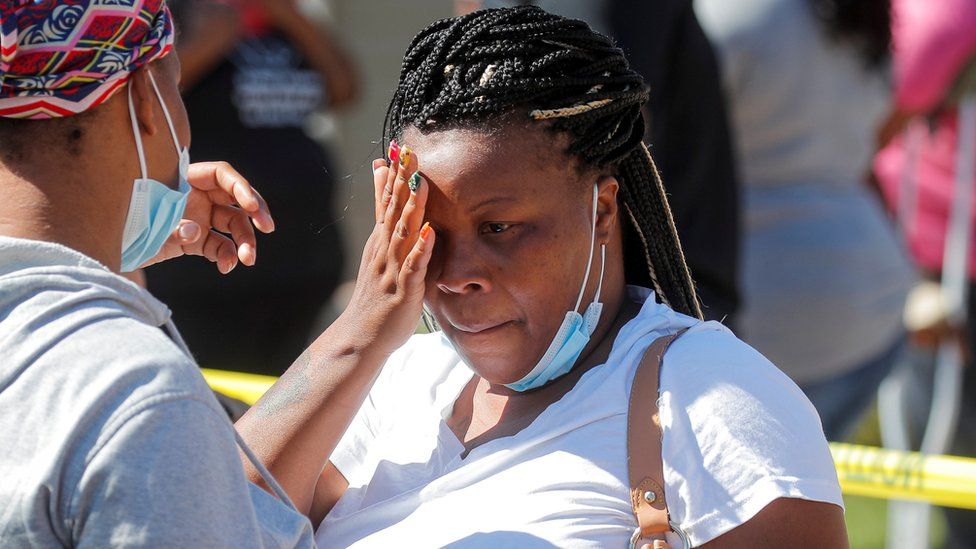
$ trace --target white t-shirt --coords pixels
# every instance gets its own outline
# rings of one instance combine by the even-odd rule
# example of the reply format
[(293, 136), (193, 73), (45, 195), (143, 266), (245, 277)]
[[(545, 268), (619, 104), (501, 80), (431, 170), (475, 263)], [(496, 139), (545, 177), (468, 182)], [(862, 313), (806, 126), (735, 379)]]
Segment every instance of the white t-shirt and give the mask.
[(691, 326), (666, 354), (661, 375), (660, 394), (665, 490), (671, 518), (687, 533), (692, 544), (698, 546), (745, 522), (777, 497), (793, 497), (843, 505), (835, 470), (816, 412), (796, 385), (759, 354), (718, 323), (697, 321), (656, 303), (650, 290), (630, 287), (631, 297), (645, 303), (638, 315), (620, 330), (606, 363), (585, 372), (574, 388), (517, 434), (486, 442), (461, 460), (463, 446), (444, 421), (472, 373), (442, 334), (417, 335), (392, 356), (330, 460), (349, 481), (349, 488), (317, 530), (316, 541), (323, 547), (515, 547), (625, 547), (637, 524), (630, 505), (626, 442), (628, 399), (634, 373), (647, 347), (658, 337)]

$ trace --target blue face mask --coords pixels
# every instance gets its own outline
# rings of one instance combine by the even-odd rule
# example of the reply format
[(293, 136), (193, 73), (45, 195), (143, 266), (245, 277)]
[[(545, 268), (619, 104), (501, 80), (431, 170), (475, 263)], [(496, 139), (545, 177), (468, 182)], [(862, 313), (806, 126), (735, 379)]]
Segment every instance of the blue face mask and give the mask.
[(599, 322), (603, 305), (600, 301), (605, 262), (605, 245), (601, 245), (601, 267), (599, 283), (593, 300), (583, 316), (578, 312), (587, 284), (593, 257), (598, 198), (598, 188), (594, 184), (593, 205), (593, 219), (591, 232), (590, 251), (583, 282), (574, 310), (567, 312), (564, 320), (543, 357), (531, 371), (519, 381), (505, 385), (512, 390), (523, 392), (540, 387), (569, 372), (588, 343)]
[(184, 213), (190, 188), (187, 179), (189, 160), (187, 148), (180, 149), (173, 123), (166, 105), (151, 73), (149, 77), (165, 116), (179, 157), (179, 186), (176, 191), (161, 182), (148, 178), (143, 146), (132, 99), (132, 83), (128, 87), (128, 105), (138, 154), (142, 177), (135, 180), (123, 234), (121, 271), (126, 272), (134, 271), (157, 254), (170, 235), (176, 228)]

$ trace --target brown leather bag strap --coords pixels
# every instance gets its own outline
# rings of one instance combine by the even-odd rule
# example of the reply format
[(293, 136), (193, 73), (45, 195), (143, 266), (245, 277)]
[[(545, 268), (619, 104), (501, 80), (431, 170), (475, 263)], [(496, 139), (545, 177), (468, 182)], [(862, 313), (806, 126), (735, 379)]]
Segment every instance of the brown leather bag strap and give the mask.
[(659, 338), (651, 344), (637, 368), (630, 396), (628, 414), (628, 468), (631, 491), (631, 502), (639, 527), (632, 541), (667, 532), (671, 529), (665, 496), (663, 464), (661, 441), (662, 437), (658, 415), (657, 401), (659, 396), (659, 376), (664, 355), (671, 344), (687, 330), (687, 327), (673, 334)]

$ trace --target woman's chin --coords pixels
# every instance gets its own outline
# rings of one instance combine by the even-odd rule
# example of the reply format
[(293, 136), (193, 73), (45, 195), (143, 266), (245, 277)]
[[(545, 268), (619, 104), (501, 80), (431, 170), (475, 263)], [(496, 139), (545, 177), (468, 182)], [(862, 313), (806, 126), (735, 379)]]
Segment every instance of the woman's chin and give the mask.
[(468, 366), (478, 375), (493, 384), (504, 384), (516, 382), (532, 368), (534, 361), (527, 354), (535, 354), (531, 350), (535, 347), (530, 343), (514, 337), (504, 338), (468, 337), (463, 333), (459, 338), (450, 333), (449, 337), (458, 353)]

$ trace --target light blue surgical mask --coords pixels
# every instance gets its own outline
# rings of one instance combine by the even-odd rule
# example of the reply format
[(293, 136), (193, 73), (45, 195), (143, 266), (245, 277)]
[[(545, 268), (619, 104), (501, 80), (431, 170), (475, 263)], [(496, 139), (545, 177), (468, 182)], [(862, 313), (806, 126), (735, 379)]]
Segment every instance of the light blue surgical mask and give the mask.
[(593, 203), (593, 216), (589, 256), (581, 289), (574, 309), (567, 313), (560, 327), (543, 357), (531, 371), (519, 381), (505, 385), (512, 390), (523, 392), (540, 387), (570, 371), (589, 341), (600, 320), (603, 305), (600, 301), (605, 262), (605, 245), (601, 245), (601, 266), (599, 283), (593, 300), (582, 315), (578, 312), (586, 289), (594, 253), (595, 234), (598, 199), (598, 188), (594, 184)]
[(186, 148), (180, 149), (173, 121), (154, 79), (150, 71), (149, 77), (156, 95), (161, 105), (179, 157), (179, 187), (175, 191), (161, 182), (148, 177), (144, 152), (132, 97), (132, 84), (128, 84), (128, 106), (133, 129), (142, 177), (135, 180), (123, 234), (121, 271), (126, 272), (134, 271), (157, 254), (182, 218), (191, 188), (187, 180), (189, 161), (189, 154)]

